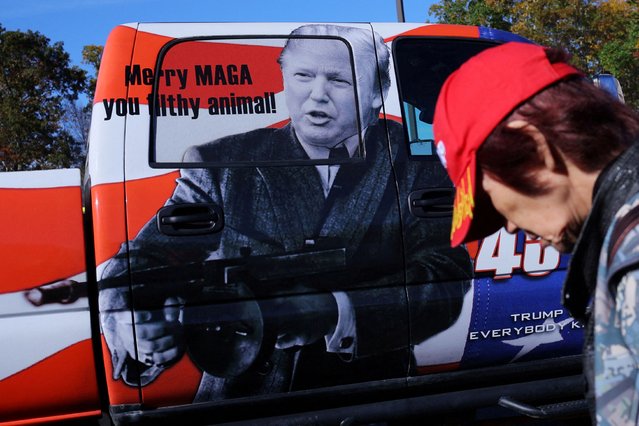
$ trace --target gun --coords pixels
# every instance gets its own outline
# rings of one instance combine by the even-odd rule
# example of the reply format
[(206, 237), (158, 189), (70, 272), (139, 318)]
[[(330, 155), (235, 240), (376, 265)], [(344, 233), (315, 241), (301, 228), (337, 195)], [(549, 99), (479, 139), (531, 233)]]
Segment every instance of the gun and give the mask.
[(233, 377), (251, 371), (261, 371), (274, 349), (278, 331), (277, 312), (272, 312), (272, 304), (268, 303), (272, 298), (303, 291), (325, 291), (331, 284), (325, 282), (346, 271), (345, 248), (335, 249), (302, 252), (271, 256), (258, 256), (245, 259), (219, 262), (214, 265), (203, 265), (205, 271), (211, 266), (213, 271), (204, 272), (205, 277), (218, 275), (221, 284), (208, 282), (200, 285), (196, 304), (188, 302), (194, 298), (186, 297), (187, 307), (184, 312), (184, 322), (188, 353), (196, 365), (210, 374), (220, 377)]
[[(273, 255), (247, 256), (233, 259), (211, 260), (180, 265), (149, 268), (120, 276), (104, 278), (98, 281), (98, 289), (121, 289), (125, 291), (131, 286), (134, 309), (157, 310), (169, 296), (179, 296), (185, 300), (183, 323), (188, 353), (195, 364), (207, 373), (220, 377), (234, 377), (249, 371), (261, 369), (274, 350), (277, 333), (277, 313), (270, 312), (268, 301), (274, 298), (297, 293), (327, 291), (337, 287), (346, 270), (346, 251), (344, 247), (308, 249), (297, 252)], [(27, 298), (34, 303), (66, 303), (72, 297), (86, 297), (88, 283), (66, 280), (55, 283), (43, 285), (27, 292)]]

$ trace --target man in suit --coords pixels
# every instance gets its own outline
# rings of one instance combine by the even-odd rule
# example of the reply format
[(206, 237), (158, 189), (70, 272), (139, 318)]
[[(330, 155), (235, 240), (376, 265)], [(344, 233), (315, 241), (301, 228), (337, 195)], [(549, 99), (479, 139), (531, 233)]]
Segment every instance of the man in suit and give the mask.
[[(265, 291), (259, 279), (269, 275), (269, 261), (243, 282), (252, 294), (267, 298), (259, 301), (263, 317), (277, 317), (272, 350), (258, 361), (248, 360), (239, 374), (204, 374), (196, 400), (200, 401), (402, 376), (407, 372), (411, 346), (450, 326), (459, 315), (463, 297), (469, 286), (470, 261), (465, 250), (448, 248), (447, 221), (421, 221), (397, 207), (397, 199), (408, 200), (408, 192), (424, 186), (446, 186), (446, 174), (429, 171), (421, 163), (407, 162), (402, 127), (398, 123), (377, 119), (383, 100), (390, 86), (388, 49), (379, 34), (372, 45), (370, 31), (349, 27), (315, 24), (295, 29), (279, 57), (291, 122), (280, 129), (265, 128), (222, 138), (186, 151), (183, 162), (193, 166), (211, 161), (246, 165), (241, 167), (184, 168), (168, 205), (196, 203), (216, 204), (224, 213), (225, 227), (214, 236), (162, 237), (152, 219), (129, 245), (132, 275), (151, 267), (209, 261), (268, 259), (317, 253), (319, 261), (306, 271), (292, 272)], [(133, 368), (135, 356), (132, 339), (123, 338), (131, 325), (111, 313), (102, 315), (103, 329), (113, 357), (114, 369), (126, 382), (146, 384), (181, 357), (186, 347), (179, 310), (183, 302), (179, 296), (167, 294), (163, 319), (138, 310), (135, 317), (142, 372), (138, 377)], [(130, 301), (117, 289), (102, 289), (100, 295), (102, 311), (127, 307)], [(128, 267), (122, 252), (107, 267), (102, 278), (121, 274)], [(349, 49), (338, 37), (350, 41), (359, 71), (354, 82)], [(412, 334), (407, 335), (406, 308), (410, 310)], [(284, 161), (291, 165), (268, 165), (269, 161)], [(422, 286), (403, 287), (405, 282)], [(406, 238), (402, 240), (401, 220)]]

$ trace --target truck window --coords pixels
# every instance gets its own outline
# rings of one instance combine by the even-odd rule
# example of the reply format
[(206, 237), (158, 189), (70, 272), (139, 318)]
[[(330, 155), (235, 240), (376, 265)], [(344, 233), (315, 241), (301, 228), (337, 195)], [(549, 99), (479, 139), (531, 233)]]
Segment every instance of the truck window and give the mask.
[(397, 39), (393, 45), (393, 55), (399, 82), (399, 89), (406, 135), (410, 154), (413, 159), (437, 159), (435, 153), (432, 126), (434, 110), (438, 94), (446, 78), (467, 59), (485, 49), (494, 45), (492, 42), (482, 41), (452, 39), (407, 37)]
[[(292, 37), (242, 37), (181, 39), (168, 44), (161, 51), (153, 75), (153, 92), (149, 101), (151, 108), (151, 138), (150, 161), (154, 167), (214, 167), (340, 163), (360, 160), (364, 155), (361, 126), (362, 116), (359, 110), (357, 81), (351, 46), (343, 39), (326, 36)], [(211, 150), (215, 155), (204, 161), (193, 154), (192, 148), (248, 132), (266, 128), (285, 128), (295, 114), (304, 114), (310, 131), (304, 135), (296, 128), (296, 137), (313, 145), (312, 127), (325, 127), (326, 122), (340, 120), (341, 132), (350, 132), (358, 139), (356, 152), (347, 159), (321, 159), (309, 160), (307, 156), (291, 154), (259, 159), (248, 150)], [(343, 59), (339, 68), (320, 70), (299, 60), (287, 62), (286, 55), (281, 55), (288, 42), (293, 50), (298, 38), (312, 39), (317, 47), (329, 45), (330, 52), (338, 52)], [(324, 106), (311, 107), (305, 104), (305, 91), (315, 91), (318, 97), (330, 97), (333, 101), (323, 102)], [(291, 73), (291, 78), (283, 80), (283, 73)], [(295, 111), (289, 111), (287, 105), (295, 105)], [(333, 102), (341, 111), (333, 110)], [(284, 80), (288, 82), (285, 91)]]

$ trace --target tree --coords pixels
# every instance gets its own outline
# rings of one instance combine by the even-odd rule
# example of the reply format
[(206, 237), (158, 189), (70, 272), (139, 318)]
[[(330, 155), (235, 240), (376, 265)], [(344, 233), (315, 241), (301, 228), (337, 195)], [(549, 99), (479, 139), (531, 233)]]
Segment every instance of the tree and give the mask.
[(79, 100), (64, 100), (63, 105), (64, 111), (63, 124), (65, 131), (72, 137), (72, 142), (70, 147), (71, 157), (70, 167), (79, 168), (83, 171), (86, 158), (86, 151), (88, 144), (88, 137), (90, 128), (91, 114), (91, 103), (83, 102)]
[(602, 35), (600, 45), (597, 46), (600, 71), (607, 71), (617, 76), (625, 93), (627, 103), (633, 105), (635, 109), (639, 109), (639, 4), (635, 2), (619, 1), (606, 1), (599, 10), (595, 18), (594, 25)]
[(511, 0), (497, 0), (493, 1), (473, 0), (464, 1), (456, 0), (442, 0), (437, 4), (433, 4), (430, 9), (430, 13), (437, 18), (440, 22), (467, 25), (484, 25), (491, 28), (509, 31), (512, 25), (510, 11), (514, 2)]
[(91, 103), (93, 99), (95, 94), (98, 73), (102, 57), (103, 50), (103, 46), (97, 45), (88, 45), (83, 47), (82, 54), (82, 63), (86, 64), (91, 66), (93, 70), (93, 76), (90, 77), (88, 81), (87, 91), (86, 92)]
[(74, 139), (64, 127), (63, 122), (65, 101), (74, 101), (85, 87), (86, 72), (75, 66), (71, 66), (69, 56), (65, 51), (61, 42), (51, 44), (49, 39), (38, 32), (7, 31), (0, 24), (0, 171), (12, 171), (51, 168), (69, 167), (73, 161)]
[(97, 76), (102, 56), (103, 46), (95, 45), (85, 45), (82, 51), (82, 63), (91, 67), (90, 73), (86, 76), (86, 84), (83, 93), (83, 99), (70, 101), (65, 101), (64, 106), (65, 111), (64, 120), (64, 127), (69, 133), (75, 141), (72, 148), (72, 155), (73, 159), (71, 166), (83, 169), (86, 156), (86, 150), (88, 143), (88, 137), (91, 119), (93, 102), (97, 80)]
[(607, 71), (615, 74), (620, 81), (626, 97), (626, 102), (635, 108), (639, 108), (639, 59), (639, 6), (636, 0), (558, 0), (551, 2), (543, 0), (442, 0), (437, 4), (431, 6), (430, 13), (441, 22), (474, 25), (481, 25), (513, 32), (543, 45), (562, 47), (572, 53), (574, 64), (591, 75)]

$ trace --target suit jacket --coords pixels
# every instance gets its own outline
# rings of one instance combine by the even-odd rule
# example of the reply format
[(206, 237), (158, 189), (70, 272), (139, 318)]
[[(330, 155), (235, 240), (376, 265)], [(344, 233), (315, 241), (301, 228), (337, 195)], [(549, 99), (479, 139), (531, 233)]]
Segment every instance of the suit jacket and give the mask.
[[(269, 374), (258, 378), (253, 375), (232, 380), (204, 377), (199, 399), (211, 399), (329, 384), (337, 380), (360, 381), (387, 375), (391, 377), (405, 374), (410, 347), (451, 325), (459, 314), (463, 297), (469, 286), (470, 261), (464, 249), (450, 249), (448, 242), (449, 220), (429, 221), (419, 220), (398, 207), (397, 198), (406, 201), (410, 190), (447, 184), (446, 172), (437, 173), (417, 162), (407, 160), (403, 146), (403, 129), (398, 123), (381, 121), (368, 128), (365, 137), (366, 155), (364, 161), (341, 165), (328, 197), (324, 196), (320, 179), (313, 166), (271, 166), (220, 168), (184, 168), (168, 204), (195, 203), (215, 203), (224, 211), (225, 227), (218, 235), (171, 237), (160, 235), (152, 219), (130, 244), (132, 279), (135, 284), (135, 272), (163, 264), (179, 265), (206, 260), (238, 259), (303, 252), (311, 241), (321, 247), (344, 249), (344, 265), (321, 279), (285, 279), (271, 292), (282, 294), (292, 291), (343, 291), (350, 301), (355, 319), (355, 335), (341, 337), (340, 346), (349, 356), (327, 354), (323, 343), (305, 352), (314, 353), (305, 365), (302, 354), (274, 350)], [(186, 162), (215, 161), (251, 162), (272, 159), (309, 159), (289, 125), (280, 129), (261, 129), (220, 139), (188, 150), (184, 157)], [(107, 267), (104, 276), (120, 275), (126, 267), (122, 251)], [(128, 302), (122, 296), (103, 296), (103, 307), (114, 307), (112, 299), (125, 306)], [(292, 366), (296, 363), (309, 366), (307, 370), (295, 372), (301, 379), (292, 382)], [(406, 303), (410, 306), (411, 336), (407, 336), (408, 324), (398, 321), (406, 317)], [(321, 366), (336, 372), (336, 365), (343, 367), (338, 373), (326, 375)], [(358, 362), (376, 365), (371, 368), (355, 366)], [(392, 166), (389, 155), (396, 160)], [(407, 279), (409, 291), (404, 290)]]

